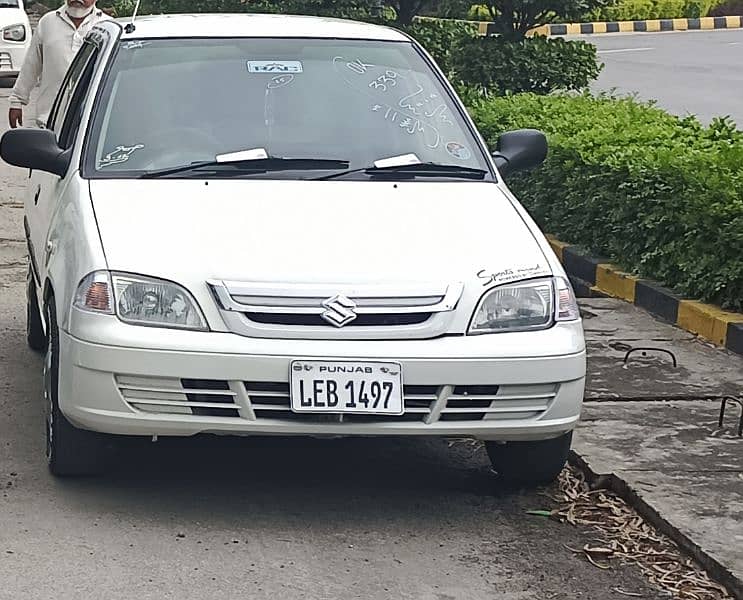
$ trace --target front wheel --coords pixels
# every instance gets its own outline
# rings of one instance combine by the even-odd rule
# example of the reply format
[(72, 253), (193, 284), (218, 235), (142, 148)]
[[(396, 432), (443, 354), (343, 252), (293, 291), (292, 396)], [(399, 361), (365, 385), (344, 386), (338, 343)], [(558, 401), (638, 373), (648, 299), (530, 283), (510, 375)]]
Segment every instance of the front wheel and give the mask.
[(105, 466), (107, 449), (102, 434), (76, 428), (67, 420), (60, 410), (58, 401), (59, 385), (59, 334), (53, 296), (45, 308), (47, 321), (48, 337), (46, 356), (44, 364), (44, 396), (46, 412), (46, 455), (49, 469), (53, 475), (62, 477), (100, 474)]
[(502, 443), (489, 441), (485, 443), (487, 452), (494, 468), (503, 479), (511, 482), (528, 486), (546, 485), (555, 480), (565, 465), (571, 445), (572, 431), (555, 438), (536, 441), (521, 441)]

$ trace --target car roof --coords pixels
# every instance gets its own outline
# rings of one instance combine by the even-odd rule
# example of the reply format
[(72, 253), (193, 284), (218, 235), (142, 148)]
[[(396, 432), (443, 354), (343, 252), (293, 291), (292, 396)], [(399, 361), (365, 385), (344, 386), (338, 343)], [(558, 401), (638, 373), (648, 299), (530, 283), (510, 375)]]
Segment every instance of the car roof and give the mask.
[[(332, 18), (270, 14), (244, 14), (175, 14), (138, 16), (135, 21), (134, 32), (122, 34), (122, 39), (151, 38), (213, 37), (217, 38), (232, 37), (270, 37), (359, 39), (385, 41), (404, 41), (408, 39), (404, 34), (392, 28), (371, 24)], [(116, 20), (123, 25), (131, 22), (131, 17)]]

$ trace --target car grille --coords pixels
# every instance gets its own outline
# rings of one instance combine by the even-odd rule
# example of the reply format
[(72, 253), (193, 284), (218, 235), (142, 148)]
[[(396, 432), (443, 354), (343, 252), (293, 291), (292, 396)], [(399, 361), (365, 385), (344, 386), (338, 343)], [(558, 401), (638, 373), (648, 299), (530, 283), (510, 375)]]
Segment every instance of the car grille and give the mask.
[[(423, 323), (431, 317), (432, 313), (428, 312), (396, 314), (375, 313), (377, 314), (360, 314), (353, 322), (353, 327), (378, 327), (412, 325)], [(326, 327), (332, 326), (318, 315), (292, 314), (281, 314), (253, 312), (246, 316), (255, 323), (293, 326), (303, 326)]]
[(272, 420), (315, 423), (357, 423), (414, 422), (503, 420), (536, 418), (546, 411), (558, 390), (559, 384), (531, 385), (506, 385), (436, 386), (404, 385), (404, 411), (402, 415), (367, 415), (294, 413), (291, 409), (288, 382), (249, 381), (245, 382), (201, 379), (181, 379), (138, 377), (119, 375), (116, 379), (118, 389), (129, 406), (141, 412), (261, 420)]
[(131, 407), (143, 412), (224, 417), (240, 417), (240, 406), (235, 402), (236, 394), (231, 390), (228, 381), (212, 380), (155, 378), (117, 376), (117, 386), (124, 399)]
[(221, 315), (231, 331), (245, 336), (312, 339), (385, 339), (397, 337), (425, 339), (439, 336), (447, 332), (463, 289), (462, 283), (401, 285), (392, 287), (372, 285), (271, 284), (221, 281), (213, 280), (207, 283), (220, 309)]
[(0, 52), (0, 70), (13, 70), (13, 66), (12, 59), (10, 54), (6, 52)]

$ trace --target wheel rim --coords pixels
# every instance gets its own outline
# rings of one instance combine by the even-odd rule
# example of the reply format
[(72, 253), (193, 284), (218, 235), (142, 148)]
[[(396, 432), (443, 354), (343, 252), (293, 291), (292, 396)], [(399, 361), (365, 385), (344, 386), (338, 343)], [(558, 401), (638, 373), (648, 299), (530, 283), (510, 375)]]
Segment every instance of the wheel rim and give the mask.
[(53, 405), (52, 384), (53, 345), (49, 339), (45, 356), (43, 372), (44, 388), (45, 422), (46, 420), (46, 456), (48, 461), (52, 461), (53, 451)]

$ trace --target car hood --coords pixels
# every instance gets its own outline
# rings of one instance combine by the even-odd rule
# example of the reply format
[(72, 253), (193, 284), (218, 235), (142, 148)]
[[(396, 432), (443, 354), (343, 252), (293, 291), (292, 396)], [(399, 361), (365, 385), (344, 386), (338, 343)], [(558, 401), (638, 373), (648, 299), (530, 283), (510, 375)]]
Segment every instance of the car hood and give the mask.
[(426, 281), (471, 283), (479, 288), (493, 282), (551, 273), (546, 257), (526, 224), (497, 184), (480, 182), (321, 182), (241, 180), (91, 180), (91, 196), (109, 269), (160, 277), (196, 287), (209, 279), (258, 282), (347, 283), (385, 283)]
[[(11, 8), (10, 6), (5, 8), (0, 8), (0, 28), (17, 24), (23, 24), (28, 26), (28, 18), (24, 10), (19, 7)], [(30, 37), (31, 32), (28, 31), (27, 37)], [(20, 46), (21, 44), (15, 44)]]

